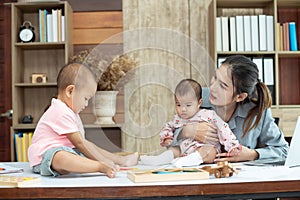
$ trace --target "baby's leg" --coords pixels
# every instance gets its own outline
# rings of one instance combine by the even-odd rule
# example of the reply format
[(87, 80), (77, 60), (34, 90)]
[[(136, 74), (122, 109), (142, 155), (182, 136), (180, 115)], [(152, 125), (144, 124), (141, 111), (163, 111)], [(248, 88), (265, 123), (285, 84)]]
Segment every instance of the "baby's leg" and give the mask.
[(121, 166), (133, 166), (138, 164), (139, 153), (137, 152), (127, 155), (124, 156), (113, 154), (113, 161), (117, 164)]
[(172, 146), (168, 148), (168, 150), (172, 150), (174, 157), (175, 158), (179, 158), (177, 157), (181, 156), (181, 151), (179, 146)]
[(197, 150), (185, 156), (182, 156), (177, 158), (172, 161), (172, 164), (176, 167), (180, 168), (181, 167), (191, 166), (195, 166), (199, 165), (204, 162), (203, 161), (201, 156), (199, 152)]
[(124, 156), (118, 155), (107, 151), (103, 149), (92, 143), (91, 143), (97, 152), (97, 153), (103, 157), (102, 160), (105, 161), (109, 160), (118, 165), (126, 167), (127, 166), (133, 166), (138, 164), (138, 160), (139, 156), (138, 152), (136, 152), (132, 154)]
[(57, 151), (53, 157), (51, 167), (56, 171), (61, 174), (64, 174), (72, 172), (79, 173), (101, 172), (105, 174), (110, 178), (111, 178), (115, 177), (117, 170), (116, 166), (109, 166), (108, 164), (90, 159), (82, 156), (76, 155), (72, 153), (65, 151)]
[(178, 158), (173, 161), (172, 164), (177, 167), (190, 166), (194, 166), (199, 165), (203, 163), (213, 163), (214, 160), (217, 152), (214, 146), (210, 145), (203, 145), (205, 146), (198, 147), (195, 152), (189, 154), (189, 155), (181, 157)]
[(168, 150), (156, 156), (146, 156), (148, 155), (142, 156), (140, 157), (141, 161), (142, 164), (147, 165), (161, 165), (170, 164), (171, 162), (174, 158), (176, 156), (178, 157), (180, 155), (180, 151), (179, 147), (170, 147)]
[(202, 158), (204, 164), (205, 163), (213, 163), (217, 153), (217, 151), (215, 147), (216, 146), (210, 145), (204, 145), (200, 147), (197, 150)]

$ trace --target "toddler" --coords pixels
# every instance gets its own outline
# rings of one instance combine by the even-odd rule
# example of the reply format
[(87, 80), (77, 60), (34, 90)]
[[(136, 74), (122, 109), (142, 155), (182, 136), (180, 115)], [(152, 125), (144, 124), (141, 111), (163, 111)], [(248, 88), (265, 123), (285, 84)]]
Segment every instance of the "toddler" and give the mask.
[(123, 166), (129, 166), (136, 165), (138, 160), (138, 153), (131, 154), (126, 156), (121, 156), (111, 153), (100, 148), (93, 143), (85, 139), (85, 135), (82, 122), (80, 118), (79, 113), (88, 106), (88, 102), (95, 94), (97, 85), (96, 78), (89, 68), (81, 64), (73, 63), (65, 66), (61, 69), (58, 75), (57, 79), (58, 97), (52, 99), (50, 107), (45, 112), (40, 119), (37, 125), (32, 139), (32, 143), (28, 150), (28, 154), (30, 165), (33, 171), (42, 175), (49, 175), (56, 176), (72, 172), (79, 173), (102, 172), (111, 178), (115, 177), (118, 170), (118, 165)]

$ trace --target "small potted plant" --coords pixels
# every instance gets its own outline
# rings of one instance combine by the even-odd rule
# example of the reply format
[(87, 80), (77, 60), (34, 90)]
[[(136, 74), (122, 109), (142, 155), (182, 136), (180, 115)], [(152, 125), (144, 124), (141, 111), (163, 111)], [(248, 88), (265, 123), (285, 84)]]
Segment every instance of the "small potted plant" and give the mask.
[(84, 50), (80, 52), (76, 55), (70, 58), (70, 62), (75, 62), (82, 63), (89, 67), (95, 74), (97, 78), (98, 83), (95, 98), (94, 112), (96, 116), (96, 124), (114, 124), (113, 117), (116, 112), (116, 98), (118, 93), (118, 89), (131, 77), (132, 73), (128, 73), (137, 66), (137, 61), (133, 57), (124, 54), (120, 55), (112, 56), (106, 56), (103, 54), (99, 53), (99, 51), (93, 49), (91, 50)]

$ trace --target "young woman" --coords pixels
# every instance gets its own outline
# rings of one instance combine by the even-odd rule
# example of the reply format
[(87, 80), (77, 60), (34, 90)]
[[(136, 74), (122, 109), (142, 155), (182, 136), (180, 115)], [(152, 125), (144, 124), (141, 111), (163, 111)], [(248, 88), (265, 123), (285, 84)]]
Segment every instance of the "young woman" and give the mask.
[[(229, 126), (242, 146), (242, 150), (239, 154), (229, 155), (225, 153), (217, 154), (215, 161), (224, 161), (226, 160), (231, 162), (252, 160), (264, 158), (285, 158), (288, 151), (288, 144), (285, 140), (282, 132), (275, 123), (271, 111), (270, 107), (272, 103), (270, 92), (265, 84), (258, 79), (258, 68), (251, 60), (244, 56), (239, 55), (235, 55), (227, 58), (216, 71), (211, 80), (210, 87), (210, 92), (209, 99), (216, 112)], [(194, 135), (195, 139), (203, 143), (209, 143), (213, 144), (219, 141), (216, 132), (216, 128), (211, 124), (201, 122), (197, 124), (185, 126), (182, 130), (181, 137), (190, 137)]]

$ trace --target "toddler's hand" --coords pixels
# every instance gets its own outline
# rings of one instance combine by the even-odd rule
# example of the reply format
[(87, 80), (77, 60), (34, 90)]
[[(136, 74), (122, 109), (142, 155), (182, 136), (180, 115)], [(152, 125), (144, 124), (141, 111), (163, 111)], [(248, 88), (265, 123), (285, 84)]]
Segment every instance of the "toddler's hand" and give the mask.
[(119, 166), (117, 165), (112, 164), (114, 165), (103, 163), (102, 164), (102, 168), (101, 172), (105, 174), (110, 178), (115, 178), (116, 175), (118, 170), (119, 170)]
[(111, 168), (107, 170), (106, 175), (110, 178), (115, 178), (117, 171), (113, 168)]

